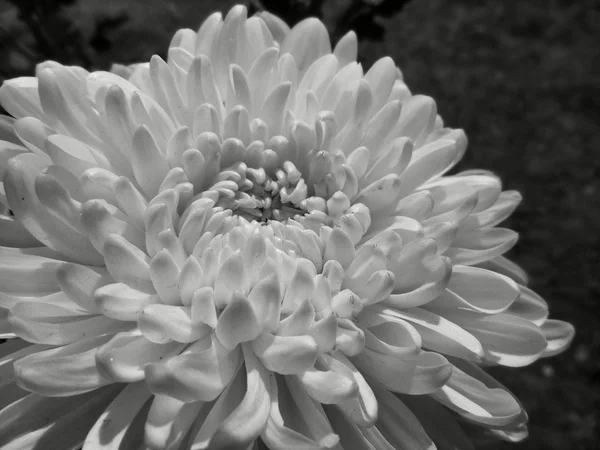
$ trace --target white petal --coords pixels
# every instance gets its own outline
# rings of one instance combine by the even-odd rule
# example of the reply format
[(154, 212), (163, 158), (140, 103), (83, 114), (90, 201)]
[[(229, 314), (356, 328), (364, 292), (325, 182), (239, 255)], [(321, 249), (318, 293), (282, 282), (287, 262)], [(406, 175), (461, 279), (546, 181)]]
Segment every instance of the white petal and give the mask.
[(56, 273), (56, 277), (61, 290), (74, 302), (91, 313), (96, 313), (100, 311), (94, 299), (94, 292), (100, 287), (108, 283), (110, 279), (105, 272), (98, 270), (93, 270), (86, 266), (68, 263), (64, 263), (57, 268)]
[(298, 375), (298, 379), (307, 393), (315, 400), (322, 404), (338, 404), (349, 400), (357, 396), (358, 388), (351, 371), (344, 365), (334, 359), (330, 359), (328, 363), (325, 358), (317, 362), (314, 368), (310, 368), (302, 374)]
[(94, 157), (91, 148), (87, 146), (78, 140), (68, 136), (55, 134), (48, 137), (45, 142), (45, 150), (55, 164), (65, 167), (75, 175), (79, 177), (85, 171), (98, 165), (98, 161)]
[(476, 268), (468, 266), (454, 265), (451, 277), (446, 287), (447, 292), (426, 306), (438, 309), (444, 309), (460, 307), (470, 309), (478, 312), (494, 314), (505, 311), (520, 296), (519, 286), (509, 278), (488, 270)]
[[(266, 426), (260, 436), (263, 441), (269, 448), (310, 449), (322, 449), (335, 448), (339, 441), (338, 437), (333, 432), (324, 435), (314, 436), (304, 434), (307, 427), (304, 417), (312, 413), (317, 421), (322, 419), (322, 426), (328, 426), (329, 423), (322, 410), (317, 410), (316, 403), (303, 410), (299, 409), (301, 404), (292, 397), (284, 380), (280, 378), (275, 386), (275, 391), (271, 397), (271, 408)], [(313, 401), (298, 387), (295, 394), (303, 400), (303, 405)]]
[(32, 345), (21, 339), (15, 338), (3, 343), (0, 349), (0, 386), (8, 385), (14, 381), (14, 369), (13, 365), (15, 361), (27, 355), (47, 349), (50, 346), (39, 344), (34, 344)]
[(547, 357), (556, 355), (566, 350), (571, 343), (575, 335), (575, 328), (569, 323), (559, 320), (548, 320), (542, 324), (540, 328), (547, 342), (547, 347), (542, 356)]
[(285, 38), (281, 45), (281, 54), (291, 53), (296, 61), (299, 73), (302, 75), (314, 61), (323, 55), (331, 52), (331, 49), (328, 32), (322, 22), (314, 18), (310, 18), (302, 21), (293, 27), (289, 34)]
[(289, 283), (282, 302), (282, 313), (290, 313), (296, 309), (303, 299), (310, 298), (314, 290), (314, 282), (315, 270), (313, 265), (308, 260), (300, 259), (297, 263), (296, 269), (292, 278)]
[(93, 425), (100, 415), (121, 389), (119, 385), (105, 387), (89, 393), (61, 398), (53, 398), (43, 397), (36, 394), (31, 394), (18, 400), (2, 410), (0, 414), (0, 441), (3, 446), (3, 450), (31, 450), (41, 448), (49, 450), (75, 450), (81, 446), (87, 432)]
[[(292, 402), (296, 406), (299, 419), (305, 423), (309, 436), (325, 448), (335, 448), (339, 442), (339, 437), (334, 432), (320, 404), (312, 399), (307, 395), (299, 381), (294, 377), (285, 377), (285, 383), (290, 393)], [(295, 408), (288, 403), (284, 406), (289, 410), (293, 410)]]
[(95, 357), (98, 368), (103, 377), (116, 382), (131, 383), (144, 379), (144, 366), (149, 363), (156, 362), (166, 357), (177, 354), (184, 348), (184, 344), (172, 341), (165, 344), (156, 344), (146, 339), (139, 330), (128, 332), (116, 333), (109, 341), (98, 347)]
[(341, 228), (335, 227), (332, 231), (326, 244), (323, 259), (326, 261), (331, 260), (335, 260), (339, 262), (343, 268), (347, 268), (354, 259), (355, 253), (354, 245), (352, 243), (348, 235)]
[(83, 450), (115, 450), (119, 448), (132, 448), (135, 443), (131, 442), (132, 438), (129, 432), (136, 416), (151, 395), (144, 383), (133, 383), (126, 386), (114, 399), (102, 413), (94, 425), (89, 430), (84, 442), (83, 443)]
[(162, 182), (168, 170), (167, 163), (165, 159), (149, 129), (144, 126), (140, 126), (136, 131), (133, 137), (132, 146), (132, 164), (134, 173), (137, 180), (146, 195), (153, 196), (158, 192), (158, 188)]
[(303, 372), (314, 365), (317, 355), (317, 345), (314, 339), (309, 336), (293, 336), (285, 337), (264, 333), (252, 342), (252, 346), (256, 354), (264, 365), (270, 370), (282, 374), (295, 374)]
[(20, 250), (3, 247), (0, 247), (0, 291), (10, 294), (40, 296), (59, 291), (60, 287), (56, 277), (56, 270), (61, 262), (59, 261), (27, 253), (27, 250)]
[(13, 216), (9, 216), (4, 214), (0, 214), (0, 246), (5, 246), (9, 247), (22, 248), (37, 247), (41, 245), (41, 244), (23, 225), (18, 219)]
[(92, 246), (87, 238), (77, 233), (47, 212), (36, 196), (34, 184), (35, 176), (49, 165), (41, 158), (33, 154), (22, 154), (11, 159), (5, 174), (4, 184), (8, 201), (11, 209), (15, 215), (31, 234), (47, 246), (77, 261), (89, 264), (98, 264), (102, 263), (102, 258)]
[[(420, 308), (412, 308), (404, 310), (395, 310), (391, 309), (381, 310), (382, 313), (405, 320), (415, 327), (423, 341), (423, 346), (429, 349), (443, 353), (448, 355), (455, 356), (469, 360), (481, 361), (484, 355), (484, 351), (482, 345), (473, 335), (457, 325), (441, 316), (424, 310)], [(377, 309), (378, 305), (371, 307)]]
[(505, 312), (507, 314), (511, 314), (530, 321), (539, 326), (540, 326), (545, 322), (548, 317), (549, 313), (548, 305), (543, 298), (525, 286), (519, 285), (521, 293), (520, 295)]
[(380, 413), (379, 418), (376, 423), (377, 428), (391, 445), (396, 449), (401, 450), (435, 450), (436, 447), (421, 425), (419, 420), (403, 402), (398, 397), (391, 393), (386, 391), (375, 385), (374, 389), (379, 403)]
[(98, 251), (103, 253), (105, 244), (111, 234), (116, 234), (130, 243), (129, 245), (141, 248), (144, 246), (144, 235), (141, 230), (116, 217), (120, 212), (118, 209), (103, 200), (93, 199), (84, 203), (81, 212), (81, 221), (87, 236), (93, 245)]
[(268, 419), (271, 407), (271, 398), (275, 393), (275, 386), (276, 382), (274, 376), (264, 368), (253, 353), (250, 347), (246, 343), (243, 347), (247, 377), (246, 390), (243, 398), (239, 404), (218, 426), (210, 440), (210, 449), (245, 448), (253, 442), (263, 430)]
[(388, 174), (364, 188), (359, 192), (354, 200), (355, 203), (361, 203), (368, 207), (371, 213), (384, 211), (390, 208), (394, 209), (398, 200), (402, 186), (401, 178), (395, 174)]
[(520, 367), (530, 364), (539, 358), (546, 348), (547, 343), (543, 333), (538, 326), (527, 320), (519, 317), (503, 313), (490, 315), (486, 314), (481, 314), (466, 310), (443, 313), (444, 316), (477, 338), (482, 345), (486, 353), (485, 360), (493, 364), (499, 364), (511, 367)]
[(258, 282), (252, 289), (248, 297), (248, 301), (250, 302), (258, 320), (263, 324), (265, 331), (274, 332), (277, 328), (280, 316), (281, 297), (279, 280), (275, 273), (270, 276)]
[(445, 386), (438, 391), (431, 394), (434, 399), (466, 418), (479, 424), (495, 426), (503, 426), (510, 423), (521, 414), (521, 407), (509, 392), (499, 387), (493, 385), (487, 386), (487, 382), (479, 380), (455, 366), (452, 375)]
[(470, 265), (475, 264), (500, 256), (514, 246), (518, 238), (518, 234), (512, 230), (501, 228), (483, 228), (458, 234), (451, 246), (444, 254), (452, 259), (454, 264), (461, 264)]
[[(150, 260), (149, 273), (152, 283), (163, 303), (170, 305), (181, 305), (181, 300), (178, 283), (180, 276), (180, 270), (172, 254), (166, 249), (162, 249)], [(159, 238), (163, 235), (164, 232), (159, 234)]]
[(77, 312), (60, 306), (40, 302), (24, 301), (12, 306), (9, 322), (14, 333), (18, 336), (30, 342), (57, 345), (62, 345), (78, 341), (84, 337), (91, 337), (109, 333), (114, 333), (131, 328), (131, 325), (124, 322), (118, 322), (108, 317), (96, 315), (81, 315)]
[(95, 355), (97, 347), (107, 341), (108, 336), (101, 336), (66, 345), (62, 347), (41, 351), (24, 357), (16, 361), (14, 365), (16, 383), (26, 390), (50, 397), (59, 397), (75, 395), (94, 390), (111, 382), (101, 376), (96, 366)]
[(378, 403), (370, 386), (361, 373), (342, 353), (338, 352), (333, 356), (348, 368), (351, 373), (358, 388), (358, 394), (356, 397), (349, 399), (338, 405), (341, 410), (357, 425), (365, 427), (373, 426), (378, 416)]
[(365, 75), (365, 79), (370, 85), (374, 87), (373, 96), (373, 111), (379, 111), (383, 105), (387, 102), (394, 83), (397, 77), (397, 72), (395, 62), (389, 57), (384, 57), (375, 62), (373, 65)]
[(477, 266), (485, 269), (494, 271), (503, 275), (507, 276), (522, 285), (528, 284), (528, 277), (525, 271), (519, 266), (517, 264), (502, 256), (498, 256), (489, 260), (481, 262)]
[(205, 418), (211, 405), (204, 402), (199, 402), (185, 403), (168, 396), (157, 395), (154, 398), (146, 419), (144, 431), (145, 444), (152, 450), (173, 450), (178, 449), (188, 434), (188, 432), (194, 423)]
[(422, 396), (400, 395), (399, 397), (402, 401), (418, 419), (420, 425), (434, 442), (440, 449), (467, 450), (476, 450), (470, 439), (460, 426), (455, 415), (439, 403), (427, 396)]
[(140, 330), (147, 339), (156, 343), (165, 343), (172, 339), (178, 342), (186, 343), (193, 342), (200, 339), (211, 331), (207, 325), (193, 323), (190, 308), (185, 307), (161, 304), (152, 304), (145, 307), (142, 311), (138, 319), (138, 326)]
[(105, 316), (118, 320), (125, 321), (136, 321), (144, 308), (149, 304), (158, 303), (160, 299), (155, 295), (149, 294), (130, 287), (129, 285), (122, 283), (112, 283), (98, 288), (94, 293), (94, 301)]
[(161, 362), (145, 365), (146, 380), (151, 391), (158, 395), (167, 395), (185, 402), (198, 401), (213, 401), (229, 383), (237, 371), (241, 362), (241, 351), (238, 347), (232, 351), (225, 349), (214, 337), (205, 336), (182, 354)]
[(0, 103), (9, 114), (18, 119), (19, 118), (31, 116), (37, 118), (43, 118), (44, 116), (38, 93), (38, 79), (35, 77), (22, 77), (14, 79), (6, 80), (0, 88)]

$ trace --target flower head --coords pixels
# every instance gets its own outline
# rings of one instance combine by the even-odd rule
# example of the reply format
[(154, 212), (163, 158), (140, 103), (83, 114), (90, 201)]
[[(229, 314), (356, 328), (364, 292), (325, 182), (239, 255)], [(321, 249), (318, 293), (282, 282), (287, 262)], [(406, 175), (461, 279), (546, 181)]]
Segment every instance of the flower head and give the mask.
[(513, 441), (526, 436), (526, 416), (516, 398), (481, 369), (482, 365), (522, 366), (564, 349), (574, 334), (571, 325), (548, 318), (546, 303), (526, 286), (525, 273), (502, 255), (516, 243), (516, 232), (495, 226), (513, 212), (522, 197), (515, 191), (502, 191), (499, 178), (483, 170), (444, 175), (462, 156), (468, 143), (462, 130), (445, 128), (432, 99), (410, 93), (391, 58), (379, 59), (366, 74), (356, 61), (357, 39), (351, 31), (331, 50), (328, 33), (320, 21), (308, 18), (291, 29), (269, 13), (249, 18), (245, 8), (237, 5), (225, 17), (210, 15), (198, 31), (180, 30), (173, 39), (166, 62), (156, 55), (149, 63), (115, 67), (113, 72), (91, 72), (50, 62), (39, 64), (36, 77), (8, 80), (0, 90), (0, 104), (13, 116), (0, 119), (3, 216), (0, 223), (0, 332), (12, 340), (0, 347), (0, 444), (5, 448), (112, 448), (195, 449), (268, 448), (272, 450), (326, 448), (349, 449), (434, 448), (434, 443), (467, 444), (460, 422)]

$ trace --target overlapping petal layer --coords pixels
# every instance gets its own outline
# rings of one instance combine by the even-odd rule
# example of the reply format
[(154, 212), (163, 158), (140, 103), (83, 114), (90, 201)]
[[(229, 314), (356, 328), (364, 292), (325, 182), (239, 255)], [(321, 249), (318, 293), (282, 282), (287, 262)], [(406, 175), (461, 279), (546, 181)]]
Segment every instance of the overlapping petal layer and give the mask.
[[(565, 349), (574, 334), (570, 324), (548, 319), (547, 304), (527, 287), (524, 273), (502, 255), (516, 243), (517, 233), (496, 226), (518, 206), (520, 194), (502, 190), (498, 177), (482, 171), (445, 175), (462, 156), (468, 144), (463, 131), (445, 128), (432, 99), (410, 93), (391, 58), (380, 59), (366, 74), (356, 60), (356, 36), (349, 32), (332, 51), (324, 24), (309, 18), (291, 29), (269, 13), (248, 18), (245, 7), (236, 6), (224, 18), (214, 13), (197, 31), (179, 30), (171, 44), (166, 62), (156, 55), (150, 62), (93, 73), (49, 61), (38, 66), (36, 77), (8, 80), (0, 89), (0, 103), (14, 118), (9, 141), (0, 141), (0, 245), (0, 336), (14, 338), (0, 356), (1, 407), (0, 446), (28, 449), (43, 441), (46, 448), (95, 448), (218, 449), (267, 447), (273, 449), (430, 449), (441, 444), (470, 448), (457, 418), (482, 426), (509, 440), (524, 437), (525, 413), (514, 397), (479, 368), (479, 364), (525, 365)], [(75, 412), (82, 418), (76, 433), (64, 428)], [(62, 432), (60, 443), (50, 438)]]

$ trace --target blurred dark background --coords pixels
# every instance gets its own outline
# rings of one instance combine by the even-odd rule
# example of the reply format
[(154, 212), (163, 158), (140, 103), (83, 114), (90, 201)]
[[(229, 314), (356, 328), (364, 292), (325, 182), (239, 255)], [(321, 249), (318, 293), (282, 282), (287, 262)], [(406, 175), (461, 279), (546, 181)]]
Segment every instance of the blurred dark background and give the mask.
[[(530, 438), (522, 444), (498, 444), (498, 449), (600, 449), (600, 157), (600, 0), (481, 1), (457, 0), (251, 0), (252, 11), (263, 8), (275, 12), (292, 24), (311, 14), (322, 17), (335, 41), (349, 29), (355, 29), (361, 38), (359, 57), (366, 69), (382, 55), (393, 56), (413, 92), (433, 96), (448, 126), (465, 128), (470, 140), (469, 151), (458, 169), (485, 168), (500, 174), (507, 189), (518, 189), (524, 196), (523, 203), (506, 225), (521, 233), (521, 240), (510, 256), (530, 273), (532, 287), (550, 302), (552, 317), (575, 323), (578, 335), (567, 353), (520, 370), (493, 369), (493, 373), (521, 399), (530, 415)], [(0, 0), (0, 80), (32, 74), (36, 63), (48, 59), (93, 69), (107, 69), (113, 61), (123, 63), (148, 60), (153, 53), (164, 54), (174, 30), (183, 27), (195, 28), (214, 10), (225, 11), (239, 0)]]

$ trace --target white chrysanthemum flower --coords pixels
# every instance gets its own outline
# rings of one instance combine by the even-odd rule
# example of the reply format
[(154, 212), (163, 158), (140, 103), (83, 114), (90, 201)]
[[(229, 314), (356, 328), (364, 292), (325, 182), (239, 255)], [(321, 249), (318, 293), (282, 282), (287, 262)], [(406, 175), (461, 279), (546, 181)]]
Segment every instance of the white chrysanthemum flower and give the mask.
[(546, 303), (528, 288), (525, 273), (501, 255), (516, 243), (517, 233), (497, 226), (521, 201), (518, 192), (501, 190), (499, 178), (482, 170), (443, 176), (462, 156), (467, 143), (463, 130), (445, 129), (431, 98), (411, 94), (390, 57), (379, 60), (366, 74), (356, 60), (357, 44), (354, 32), (343, 37), (332, 52), (326, 28), (317, 19), (307, 19), (291, 29), (270, 14), (248, 18), (246, 8), (237, 5), (223, 20), (220, 14), (211, 15), (197, 32), (182, 29), (174, 36), (166, 62), (156, 56), (147, 64), (116, 68), (115, 73), (87, 71), (49, 61), (38, 66), (36, 77), (8, 80), (0, 90), (0, 103), (13, 116), (0, 119), (0, 170), (2, 176), (0, 236), (0, 334), (12, 340), (0, 346), (0, 446), (4, 449), (132, 449), (404, 449), (471, 448), (459, 423), (468, 421), (510, 441), (524, 437), (526, 416), (517, 400), (481, 369), (481, 365), (523, 366), (564, 349), (574, 333), (570, 324), (548, 319)]

